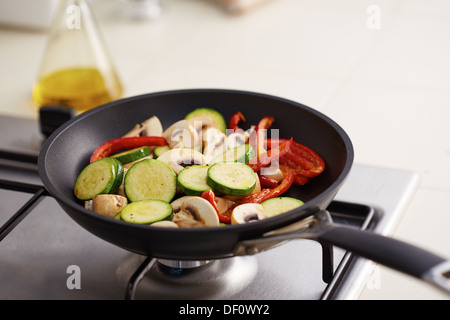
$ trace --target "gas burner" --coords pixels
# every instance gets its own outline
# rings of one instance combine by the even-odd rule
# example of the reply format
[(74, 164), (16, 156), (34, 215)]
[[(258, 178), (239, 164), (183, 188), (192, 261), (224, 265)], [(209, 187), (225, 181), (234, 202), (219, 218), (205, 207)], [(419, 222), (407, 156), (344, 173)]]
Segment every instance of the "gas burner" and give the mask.
[(195, 268), (206, 265), (207, 264), (213, 261), (211, 260), (196, 260), (190, 261), (180, 260), (176, 260), (158, 259), (158, 263), (170, 269), (175, 270), (186, 270)]
[[(127, 299), (144, 299), (155, 300), (168, 299), (172, 300), (185, 299), (220, 299), (233, 296), (239, 293), (253, 282), (258, 273), (258, 262), (255, 256), (234, 257), (222, 259), (203, 261), (180, 261), (149, 258), (144, 259), (133, 256), (128, 259), (122, 264), (120, 273), (122, 278), (126, 275), (125, 271), (133, 268), (137, 270), (130, 280), (126, 296)], [(140, 266), (136, 267), (140, 262)]]

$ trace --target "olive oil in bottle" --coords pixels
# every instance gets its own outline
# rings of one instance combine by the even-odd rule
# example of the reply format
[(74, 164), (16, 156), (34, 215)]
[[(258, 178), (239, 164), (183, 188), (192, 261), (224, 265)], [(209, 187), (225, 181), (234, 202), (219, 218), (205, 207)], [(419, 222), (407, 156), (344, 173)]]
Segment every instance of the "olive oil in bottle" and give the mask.
[(51, 105), (59, 105), (69, 107), (81, 112), (120, 98), (122, 94), (122, 86), (109, 57), (88, 3), (84, 0), (59, 0), (49, 32), (48, 39), (37, 81), (33, 89), (33, 102), (39, 107)]
[(41, 106), (50, 105), (63, 105), (81, 111), (89, 109), (107, 103), (120, 97), (122, 92), (121, 92), (119, 80), (115, 77), (108, 80), (114, 82), (112, 86), (113, 90), (108, 89), (107, 83), (98, 69), (94, 68), (80, 68), (74, 68), (56, 71), (39, 79), (33, 90), (33, 99), (37, 105)]

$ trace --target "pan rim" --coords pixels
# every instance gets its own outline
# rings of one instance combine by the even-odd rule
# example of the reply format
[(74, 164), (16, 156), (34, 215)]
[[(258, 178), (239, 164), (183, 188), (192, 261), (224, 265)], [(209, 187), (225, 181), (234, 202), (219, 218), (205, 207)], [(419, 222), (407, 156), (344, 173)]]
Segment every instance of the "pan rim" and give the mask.
[(308, 217), (313, 213), (323, 208), (319, 208), (319, 204), (323, 202), (323, 199), (329, 196), (331, 190), (338, 190), (340, 185), (345, 181), (352, 167), (354, 159), (354, 152), (353, 145), (349, 137), (342, 127), (329, 117), (315, 109), (292, 100), (269, 94), (245, 90), (206, 88), (194, 88), (192, 89), (181, 89), (160, 91), (141, 94), (120, 99), (97, 107), (87, 111), (71, 119), (62, 125), (57, 129), (45, 140), (38, 157), (38, 170), (45, 187), (51, 196), (64, 205), (88, 215), (92, 219), (98, 220), (99, 219), (109, 224), (136, 229), (151, 230), (155, 232), (173, 233), (193, 233), (226, 232), (231, 228), (244, 232), (252, 230), (255, 230), (255, 224), (230, 225), (225, 228), (221, 226), (204, 228), (185, 228), (177, 229), (150, 227), (147, 225), (132, 224), (102, 216), (86, 209), (79, 204), (72, 200), (67, 198), (61, 191), (54, 187), (47, 173), (46, 166), (46, 156), (53, 143), (61, 134), (75, 123), (84, 119), (92, 114), (99, 112), (117, 105), (149, 97), (165, 95), (173, 95), (191, 93), (205, 93), (240, 94), (248, 96), (255, 96), (284, 102), (307, 110), (320, 118), (335, 129), (343, 141), (347, 154), (344, 166), (337, 179), (318, 195), (311, 199), (305, 202), (303, 206), (277, 216), (262, 220), (257, 222), (259, 233), (263, 233), (274, 229), (273, 225), (274, 221), (278, 221), (277, 226), (281, 227)]

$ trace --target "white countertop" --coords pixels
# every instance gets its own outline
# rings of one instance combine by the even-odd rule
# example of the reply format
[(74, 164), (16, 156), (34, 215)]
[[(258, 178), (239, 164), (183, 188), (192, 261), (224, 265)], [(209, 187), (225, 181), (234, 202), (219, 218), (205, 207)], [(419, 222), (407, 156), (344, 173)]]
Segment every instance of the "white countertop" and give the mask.
[[(92, 4), (111, 55), (128, 96), (163, 90), (187, 88), (223, 88), (248, 90), (276, 95), (297, 101), (321, 111), (339, 123), (352, 139), (355, 150), (355, 163), (409, 170), (421, 175), (419, 187), (392, 236), (420, 246), (450, 259), (450, 210), (447, 204), (450, 194), (450, 47), (448, 42), (450, 2), (443, 0), (339, 0), (272, 0), (242, 15), (228, 15), (211, 1), (164, 0), (165, 12), (159, 20), (134, 22), (120, 19), (113, 12), (119, 1), (95, 0)], [(36, 78), (46, 39), (45, 31), (2, 27), (0, 31), (0, 114), (38, 119), (31, 102), (31, 89)], [(376, 284), (370, 283), (361, 294), (360, 299), (450, 299), (448, 296), (420, 281), (381, 266), (376, 268), (372, 278)]]

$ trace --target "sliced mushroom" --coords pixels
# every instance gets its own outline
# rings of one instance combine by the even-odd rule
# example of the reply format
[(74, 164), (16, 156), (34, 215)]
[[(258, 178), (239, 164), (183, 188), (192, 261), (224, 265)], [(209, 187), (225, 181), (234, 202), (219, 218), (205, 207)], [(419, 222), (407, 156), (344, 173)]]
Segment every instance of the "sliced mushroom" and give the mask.
[(204, 227), (204, 225), (202, 222), (192, 219), (187, 219), (183, 220), (177, 220), (173, 222), (180, 228), (185, 228), (200, 227)]
[(172, 207), (174, 216), (173, 217), (173, 221), (185, 218), (184, 216), (183, 218), (183, 213), (179, 213), (181, 212), (181, 206), (184, 200), (188, 198), (190, 196), (184, 196), (175, 200), (170, 203)]
[(162, 136), (163, 134), (163, 128), (161, 123), (158, 117), (154, 116), (142, 123), (142, 125), (143, 129), (141, 133), (141, 136)]
[(203, 226), (207, 227), (214, 226), (219, 226), (219, 220), (216, 212), (214, 208), (206, 199), (196, 196), (185, 196), (178, 199), (171, 203), (173, 210), (174, 214), (173, 221), (175, 223), (180, 227), (186, 227)]
[(278, 162), (276, 162), (274, 161), (269, 167), (265, 167), (261, 169), (260, 174), (272, 179), (277, 180), (275, 181), (280, 182), (283, 178), (283, 174), (280, 169), (279, 166)]
[(201, 141), (198, 134), (193, 125), (189, 121), (185, 120), (180, 120), (171, 125), (169, 128), (164, 131), (163, 136), (167, 141), (168, 145), (172, 148), (187, 148), (194, 149), (201, 146)]
[(181, 227), (183, 226), (184, 227), (197, 225), (198, 226), (202, 226), (201, 222), (196, 220), (194, 216), (190, 212), (184, 211), (181, 208), (184, 201), (189, 199), (192, 196), (184, 196), (182, 197), (177, 199), (172, 202), (171, 205), (173, 209), (173, 217), (172, 221)]
[(133, 129), (126, 133), (123, 137), (136, 137), (140, 136), (141, 128), (142, 128), (141, 124), (136, 124)]
[(225, 198), (221, 197), (215, 197), (215, 200), (217, 208), (220, 214), (225, 212), (232, 207), (235, 203), (235, 202)]
[(257, 203), (245, 203), (247, 204), (242, 204), (235, 207), (232, 212), (231, 219), (231, 224), (242, 224), (249, 223), (265, 219), (266, 217), (263, 206)]
[(227, 150), (227, 136), (216, 128), (210, 127), (204, 131), (203, 136), (203, 154), (205, 158), (208, 163), (216, 156), (223, 153)]
[(151, 224), (151, 226), (161, 227), (172, 228), (178, 228), (178, 226), (175, 222), (167, 220), (161, 220), (163, 221), (158, 221), (154, 223)]
[(170, 166), (175, 172), (177, 175), (184, 167), (192, 165), (206, 165), (207, 163), (202, 153), (199, 152), (192, 149), (182, 148), (176, 148), (168, 151), (164, 153), (159, 157), (157, 159), (164, 162)]
[(84, 206), (101, 215), (114, 218), (113, 217), (117, 215), (128, 202), (126, 197), (120, 195), (112, 194), (102, 194), (95, 196), (89, 203), (91, 204)]
[(201, 197), (193, 196), (184, 200), (181, 206), (181, 210), (189, 213), (193, 216), (195, 220), (202, 222), (206, 227), (213, 226), (219, 226), (219, 221), (218, 216), (213, 206), (205, 199)]
[(234, 148), (240, 145), (248, 143), (249, 135), (249, 133), (247, 132), (242, 132), (236, 131), (238, 132), (234, 132), (228, 135), (227, 140), (227, 148), (230, 149)]
[(200, 138), (201, 138), (205, 130), (206, 130), (212, 126), (213, 126), (213, 124), (211, 120), (209, 118), (200, 116), (198, 117), (194, 117), (186, 120), (194, 127), (195, 130), (198, 134)]
[(136, 124), (134, 128), (122, 137), (127, 137), (148, 136), (162, 136), (163, 134), (163, 128), (161, 123), (158, 117), (154, 116), (152, 116), (152, 117), (143, 122), (139, 124)]

